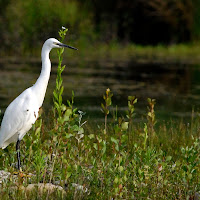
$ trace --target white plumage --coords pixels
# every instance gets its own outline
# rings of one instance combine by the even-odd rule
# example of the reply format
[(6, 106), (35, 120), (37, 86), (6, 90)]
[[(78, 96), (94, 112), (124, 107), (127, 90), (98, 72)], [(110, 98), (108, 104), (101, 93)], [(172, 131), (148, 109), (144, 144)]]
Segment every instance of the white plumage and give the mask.
[(51, 63), (49, 58), (49, 54), (52, 48), (57, 48), (66, 47), (77, 50), (76, 48), (60, 43), (57, 39), (51, 38), (47, 40), (43, 45), (41, 54), (42, 62), (42, 69), (39, 77), (34, 85), (23, 92), (15, 99), (10, 104), (7, 108), (4, 115), (1, 125), (0, 134), (0, 148), (6, 148), (10, 143), (20, 141), (24, 136), (30, 129), (37, 119), (38, 115), (39, 109), (42, 106), (46, 91), (50, 75), (51, 67)]
[(40, 107), (34, 92), (33, 88), (28, 88), (13, 101), (8, 107), (5, 112), (3, 120), (1, 125), (0, 136), (0, 147), (4, 149), (5, 148), (11, 143), (17, 141), (18, 139), (21, 140), (24, 136), (30, 129), (35, 122), (38, 116), (39, 107)]

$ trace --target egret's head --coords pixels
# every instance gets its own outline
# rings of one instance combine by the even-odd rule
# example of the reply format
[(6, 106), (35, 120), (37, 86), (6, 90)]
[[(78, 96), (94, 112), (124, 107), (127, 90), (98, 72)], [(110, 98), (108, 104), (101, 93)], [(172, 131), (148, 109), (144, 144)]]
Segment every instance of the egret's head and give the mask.
[(56, 39), (54, 38), (49, 38), (51, 39), (46, 40), (44, 44), (44, 46), (46, 46), (51, 49), (54, 48), (60, 48), (65, 47), (70, 48), (75, 50), (79, 50), (76, 48), (62, 43)]

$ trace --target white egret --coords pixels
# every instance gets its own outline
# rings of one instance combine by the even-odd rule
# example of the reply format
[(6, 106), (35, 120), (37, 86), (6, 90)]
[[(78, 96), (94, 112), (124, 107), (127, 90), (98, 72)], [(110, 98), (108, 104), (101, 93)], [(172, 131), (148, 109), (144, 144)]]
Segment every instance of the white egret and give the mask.
[(27, 89), (23, 92), (15, 99), (9, 105), (6, 110), (1, 124), (0, 133), (0, 148), (4, 149), (11, 143), (16, 142), (17, 159), (18, 163), (18, 169), (21, 170), (20, 155), (20, 142), (24, 136), (31, 128), (37, 119), (38, 115), (39, 109), (42, 106), (46, 91), (50, 75), (51, 67), (51, 63), (49, 58), (49, 54), (52, 48), (59, 48), (66, 47), (77, 50), (76, 48), (66, 45), (53, 38), (49, 38), (51, 39), (46, 40), (42, 48), (41, 55), (42, 63), (42, 67), (40, 75), (35, 84), (31, 87)]

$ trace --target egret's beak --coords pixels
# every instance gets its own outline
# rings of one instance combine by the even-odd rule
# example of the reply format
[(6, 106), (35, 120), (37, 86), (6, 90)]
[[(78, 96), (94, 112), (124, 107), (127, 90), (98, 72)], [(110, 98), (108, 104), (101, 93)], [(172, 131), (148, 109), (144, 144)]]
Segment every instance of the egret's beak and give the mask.
[(66, 47), (71, 49), (78, 50), (77, 48), (70, 46), (62, 43), (58, 43), (56, 44), (62, 47)]

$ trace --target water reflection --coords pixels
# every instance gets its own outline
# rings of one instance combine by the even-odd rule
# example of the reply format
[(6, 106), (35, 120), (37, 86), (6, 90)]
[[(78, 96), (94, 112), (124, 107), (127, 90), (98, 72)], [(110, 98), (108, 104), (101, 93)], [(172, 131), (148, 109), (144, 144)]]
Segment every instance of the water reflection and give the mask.
[[(102, 94), (105, 92), (106, 88), (110, 88), (114, 94), (113, 103), (114, 105), (118, 105), (118, 110), (123, 113), (127, 108), (127, 95), (136, 95), (138, 99), (138, 103), (136, 106), (136, 110), (138, 118), (145, 114), (147, 105), (146, 98), (148, 97), (157, 99), (156, 109), (157, 115), (161, 119), (189, 117), (191, 115), (192, 107), (194, 106), (198, 109), (200, 102), (200, 66), (196, 65), (174, 64), (149, 63), (132, 61), (115, 63), (113, 62), (102, 62), (92, 61), (86, 63), (84, 67), (74, 63), (68, 64), (63, 74), (64, 85), (65, 87), (64, 96), (64, 100), (70, 98), (72, 89), (74, 90), (76, 107), (87, 112), (87, 116), (96, 120), (100, 120), (102, 116), (100, 109), (100, 104), (102, 100)], [(41, 67), (40, 61), (34, 60), (34, 59), (27, 64), (21, 63), (20, 61), (0, 62), (0, 108), (3, 112), (8, 104), (25, 89), (35, 83), (36, 80), (39, 75)], [(53, 61), (51, 76), (44, 104), (45, 111), (46, 110), (50, 109), (52, 104), (52, 93), (55, 86), (56, 70), (56, 63)]]

